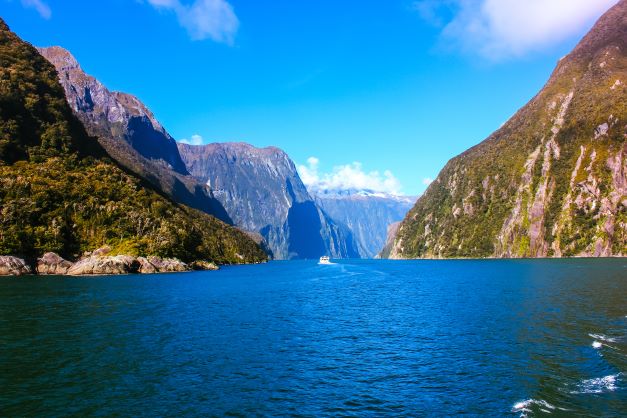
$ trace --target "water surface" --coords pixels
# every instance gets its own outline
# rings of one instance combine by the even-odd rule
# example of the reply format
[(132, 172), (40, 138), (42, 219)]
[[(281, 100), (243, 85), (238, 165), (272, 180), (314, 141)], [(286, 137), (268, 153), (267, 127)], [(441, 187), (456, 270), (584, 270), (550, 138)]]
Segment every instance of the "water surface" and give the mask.
[(0, 416), (288, 416), (403, 416), (482, 415), (621, 416), (627, 409), (627, 259), (606, 260), (428, 261), (344, 261), (325, 267), (310, 261), (274, 262), (267, 265), (228, 267), (216, 272), (88, 278), (17, 278), (0, 280)]

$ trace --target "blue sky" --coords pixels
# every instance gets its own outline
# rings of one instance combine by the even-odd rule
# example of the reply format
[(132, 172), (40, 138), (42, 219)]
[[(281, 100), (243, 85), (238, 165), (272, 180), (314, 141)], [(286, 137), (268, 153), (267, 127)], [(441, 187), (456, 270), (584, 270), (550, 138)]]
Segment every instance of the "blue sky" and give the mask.
[(37, 46), (61, 45), (73, 52), (87, 73), (94, 75), (109, 88), (134, 94), (144, 101), (175, 138), (208, 142), (245, 141), (257, 146), (277, 146), (285, 150), (299, 166), (304, 179), (311, 185), (360, 186), (418, 195), (451, 157), (484, 139), (530, 99), (545, 83), (558, 59), (570, 50), (614, 0), (428, 0), (342, 1), (332, 0), (119, 0), (97, 1), (61, 0), (0, 0), (1, 15), (18, 35)]

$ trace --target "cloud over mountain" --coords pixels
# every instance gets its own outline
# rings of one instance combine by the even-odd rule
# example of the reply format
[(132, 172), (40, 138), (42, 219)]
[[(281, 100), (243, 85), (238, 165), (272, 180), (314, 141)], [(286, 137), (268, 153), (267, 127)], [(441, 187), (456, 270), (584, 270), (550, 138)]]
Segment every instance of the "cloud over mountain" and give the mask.
[(421, 0), (413, 2), (413, 7), (423, 19), (432, 24), (442, 28), (442, 42), (447, 46), (452, 46), (468, 52), (476, 53), (491, 60), (499, 60), (512, 57), (517, 57), (552, 46), (584, 31), (604, 12), (618, 2), (616, 0), (482, 0)]
[(303, 182), (311, 192), (338, 190), (368, 190), (396, 195), (401, 194), (401, 185), (398, 179), (393, 175), (391, 171), (385, 170), (382, 174), (378, 171), (372, 171), (368, 172), (364, 171), (361, 162), (354, 162), (350, 164), (335, 166), (331, 172), (323, 173), (319, 171), (319, 159), (315, 157), (310, 157), (307, 161), (307, 165), (300, 165), (296, 168)]

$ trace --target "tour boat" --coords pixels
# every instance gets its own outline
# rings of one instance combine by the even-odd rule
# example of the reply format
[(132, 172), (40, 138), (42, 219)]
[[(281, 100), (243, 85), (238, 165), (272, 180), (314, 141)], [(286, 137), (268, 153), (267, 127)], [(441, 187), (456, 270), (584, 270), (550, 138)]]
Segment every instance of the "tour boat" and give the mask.
[(321, 256), (319, 260), (319, 264), (333, 264), (330, 262), (330, 258), (327, 256)]

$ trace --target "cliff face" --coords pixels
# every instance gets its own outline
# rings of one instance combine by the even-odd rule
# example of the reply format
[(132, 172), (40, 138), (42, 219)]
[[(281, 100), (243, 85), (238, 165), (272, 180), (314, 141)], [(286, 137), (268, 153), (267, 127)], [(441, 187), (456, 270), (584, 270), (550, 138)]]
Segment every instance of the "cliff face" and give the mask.
[(0, 255), (17, 255), (32, 259), (48, 252), (54, 252), (68, 258), (75, 258), (84, 252), (108, 245), (114, 254), (153, 255), (179, 258), (185, 261), (208, 260), (223, 263), (263, 261), (266, 254), (244, 233), (208, 215), (174, 203), (161, 195), (139, 178), (130, 174), (112, 161), (95, 138), (89, 136), (68, 105), (55, 68), (30, 45), (17, 37), (0, 18)]
[(625, 84), (627, 80), (627, 0), (622, 0), (603, 16), (572, 52), (560, 61), (547, 84), (536, 96), (501, 128), (483, 142), (451, 160), (409, 213), (401, 225), (391, 252), (392, 258), (439, 257), (538, 257), (627, 255), (627, 93)]
[(217, 200), (213, 198), (209, 189), (198, 183), (190, 176), (180, 156), (175, 140), (171, 137), (146, 106), (134, 96), (124, 93), (110, 91), (96, 79), (83, 71), (75, 58), (65, 49), (58, 47), (38, 48), (38, 51), (55, 67), (71, 108), (84, 125), (90, 135), (97, 137), (99, 142), (109, 155), (126, 168), (145, 179), (176, 201), (206, 212), (228, 223), (232, 222)]
[(298, 175), (294, 164), (284, 152), (274, 147), (260, 149), (244, 143), (225, 143), (200, 146), (178, 144), (181, 155), (189, 172), (201, 182), (211, 187), (216, 198), (220, 201), (235, 224), (244, 229), (261, 235), (276, 259), (317, 258), (325, 254), (335, 258), (358, 257), (350, 234), (332, 221), (310, 196)]
[(315, 198), (326, 213), (334, 220), (340, 224), (345, 225), (352, 234), (358, 247), (359, 254), (363, 258), (374, 258), (384, 247), (386, 240), (388, 227), (393, 223), (401, 221), (414, 204), (416, 199), (403, 196), (396, 196), (366, 191), (330, 191), (316, 193)]

